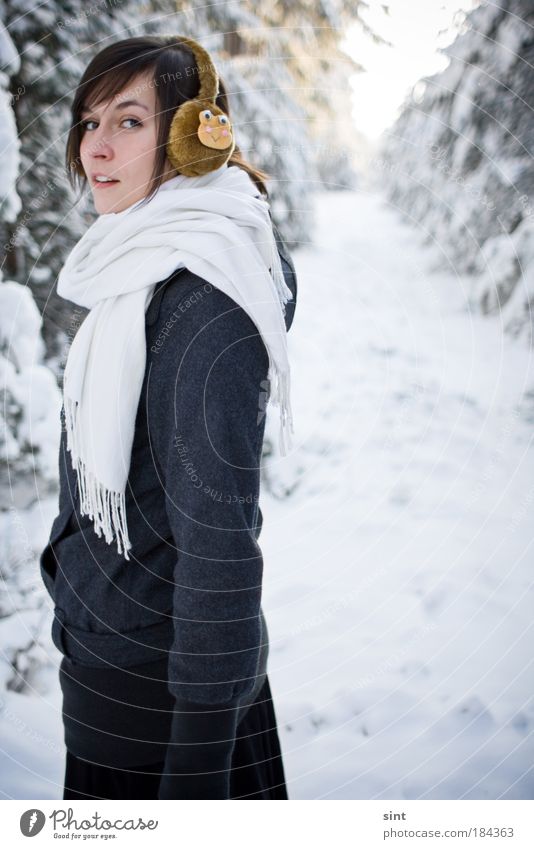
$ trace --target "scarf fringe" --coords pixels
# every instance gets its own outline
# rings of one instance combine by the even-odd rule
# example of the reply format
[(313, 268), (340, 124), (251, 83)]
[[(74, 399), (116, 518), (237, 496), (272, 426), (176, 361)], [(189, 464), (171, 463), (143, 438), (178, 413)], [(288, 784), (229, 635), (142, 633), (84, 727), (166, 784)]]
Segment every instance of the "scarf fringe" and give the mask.
[(293, 298), (293, 294), (291, 290), (286, 284), (281, 261), (274, 233), (272, 231), (272, 238), (270, 248), (271, 252), (269, 266), (276, 288), (282, 309), (283, 316), (285, 314), (285, 303)]
[(291, 434), (294, 434), (293, 418), (290, 400), (290, 371), (285, 372), (274, 372), (273, 388), (271, 395), (271, 399), (274, 404), (280, 407), (280, 415), (279, 446), (282, 456), (286, 456), (292, 447), (292, 439)]
[(78, 448), (79, 440), (77, 411), (79, 404), (65, 395), (64, 400), (67, 440), (67, 446), (71, 453), (71, 459), (72, 467), (76, 470), (80, 495), (80, 511), (82, 515), (87, 515), (94, 520), (94, 529), (99, 538), (103, 532), (108, 545), (112, 542), (115, 534), (119, 554), (124, 554), (125, 560), (131, 560), (127, 553), (132, 547), (129, 537), (126, 518), (125, 493), (111, 490), (105, 487), (86, 466), (80, 457)]
[[(280, 407), (279, 447), (283, 457), (292, 449), (292, 438), (290, 434), (294, 434), (293, 418), (290, 400), (290, 373), (289, 366), (287, 371), (272, 370), (274, 378), (271, 399), (274, 404)], [(286, 283), (275, 237), (273, 232), (272, 236), (271, 249), (270, 269), (280, 302), (283, 315), (285, 315), (285, 306), (287, 301), (293, 299), (293, 293)]]

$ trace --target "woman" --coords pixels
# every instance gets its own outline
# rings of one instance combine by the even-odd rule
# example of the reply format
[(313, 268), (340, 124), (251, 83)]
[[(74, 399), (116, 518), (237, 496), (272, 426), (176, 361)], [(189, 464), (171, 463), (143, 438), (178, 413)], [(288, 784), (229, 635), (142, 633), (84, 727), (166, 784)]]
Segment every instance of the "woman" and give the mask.
[[(53, 641), (63, 655), (60, 671), (67, 756), (63, 798), (171, 799), (288, 798), (275, 716), (267, 674), (268, 636), (261, 606), (263, 558), (257, 541), (263, 524), (258, 495), (266, 400), (276, 378), (274, 398), (281, 406), (281, 446), (291, 425), (285, 336), (293, 320), (296, 292), (294, 267), (281, 239), (274, 240), (263, 180), (267, 175), (244, 162), (236, 147), (223, 165), (194, 178), (177, 170), (175, 151), (166, 141), (179, 106), (198, 97), (204, 78), (195, 41), (179, 38), (128, 38), (101, 51), (88, 66), (74, 97), (66, 163), (73, 178), (89, 179), (98, 217), (68, 257), (58, 281), (58, 294), (90, 310), (71, 345), (65, 370), (59, 469), (59, 511), (40, 562), (42, 578), (54, 602)], [(221, 80), (212, 110), (229, 114), (224, 88)]]

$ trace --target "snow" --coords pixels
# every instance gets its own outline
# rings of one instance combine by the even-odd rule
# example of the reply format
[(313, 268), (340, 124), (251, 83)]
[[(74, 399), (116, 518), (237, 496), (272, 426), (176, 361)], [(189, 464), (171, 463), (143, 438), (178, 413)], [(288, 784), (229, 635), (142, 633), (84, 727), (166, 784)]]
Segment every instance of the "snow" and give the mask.
[(0, 20), (0, 64), (4, 77), (11, 76), (19, 72), (21, 63), (14, 44), (3, 22)]
[(9, 86), (9, 76), (17, 73), (20, 69), (20, 59), (12, 40), (4, 25), (0, 20), (0, 148), (2, 155), (0, 162), (0, 197), (1, 217), (4, 222), (14, 222), (21, 209), (21, 201), (15, 189), (15, 184), (20, 166), (20, 145), (14, 113), (11, 104), (13, 97), (17, 98), (22, 92), (19, 88), (13, 96), (8, 90)]
[[(533, 407), (531, 349), (504, 333), (499, 315), (483, 316), (470, 310), (467, 281), (452, 272), (436, 271), (436, 246), (421, 247), (417, 235), (379, 193), (322, 191), (313, 195), (318, 220), (309, 245), (293, 252), (299, 283), (297, 312), (288, 339), (292, 370), (292, 403), (295, 425), (294, 447), (290, 456), (266, 455), (261, 504), (264, 520), (260, 543), (264, 557), (263, 603), (270, 635), (269, 675), (278, 722), (290, 799), (532, 798), (534, 701), (530, 676), (532, 612)], [(0, 726), (0, 763), (6, 798), (61, 798), (64, 754), (57, 668), (61, 657), (49, 639), (51, 610), (43, 591), (42, 605), (0, 620), (0, 642), (5, 649), (0, 666), (4, 720)], [(9, 518), (34, 551), (43, 545), (57, 505), (53, 497)], [(39, 633), (24, 691), (4, 687), (14, 674), (5, 659)], [(278, 408), (269, 405), (266, 438), (277, 446)], [(26, 570), (27, 582), (40, 583), (35, 560)]]
[[(526, 344), (532, 344), (532, 303), (525, 300), (522, 273), (531, 274), (522, 255), (512, 256), (517, 231), (531, 218), (531, 188), (534, 171), (532, 156), (532, 124), (528, 102), (532, 89), (529, 59), (532, 6), (527, 0), (507, 0), (506, 8), (494, 3), (480, 5), (466, 17), (464, 32), (442, 51), (451, 64), (443, 71), (419, 81), (395, 122), (381, 141), (383, 158), (387, 167), (382, 171), (383, 187), (391, 200), (427, 234), (445, 248), (450, 262), (472, 287), (482, 312), (495, 309), (497, 315), (508, 299), (515, 310), (508, 309), (504, 329), (513, 336), (523, 336)], [(503, 257), (501, 278), (489, 269), (479, 269), (486, 254), (495, 258), (497, 253)]]
[(279, 460), (270, 472), (278, 492), (294, 488), (289, 500), (268, 499), (264, 507), (263, 548), (266, 566), (264, 603), (271, 639), (270, 674), (292, 798), (531, 798), (534, 707), (529, 677), (532, 595), (530, 568), (532, 531), (532, 407), (525, 409), (524, 393), (532, 387), (530, 350), (503, 337), (499, 319), (470, 313), (463, 279), (427, 271), (434, 266), (433, 252), (415, 247), (415, 235), (379, 195), (339, 193), (331, 199), (319, 197), (315, 246), (295, 254), (300, 285), (299, 304), (290, 337), (298, 446), (289, 464)]
[(40, 313), (29, 288), (14, 281), (4, 281), (0, 287), (0, 344), (7, 349), (7, 356), (15, 365), (19, 369), (30, 365), (42, 357), (44, 353), (44, 343), (40, 336), (42, 321)]
[[(61, 396), (53, 371), (41, 362), (46, 351), (41, 334), (42, 318), (30, 289), (14, 281), (4, 281), (0, 280), (0, 374), (2, 381), (2, 400), (0, 443), (4, 462), (20, 458), (23, 464), (16, 471), (34, 469), (47, 481), (55, 481), (57, 474), (57, 445), (59, 440)], [(0, 487), (0, 500), (3, 507), (4, 495)]]

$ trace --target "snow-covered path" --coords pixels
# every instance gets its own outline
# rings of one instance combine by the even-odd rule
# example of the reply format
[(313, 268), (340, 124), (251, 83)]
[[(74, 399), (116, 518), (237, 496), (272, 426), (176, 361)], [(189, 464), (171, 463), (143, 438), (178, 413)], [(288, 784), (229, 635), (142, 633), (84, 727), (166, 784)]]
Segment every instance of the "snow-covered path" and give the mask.
[[(453, 273), (431, 271), (441, 248), (420, 249), (415, 234), (379, 196), (353, 193), (318, 194), (318, 218), (313, 247), (294, 252), (299, 280), (298, 308), (290, 335), (295, 442), (293, 455), (267, 467), (272, 496), (264, 496), (262, 546), (265, 557), (264, 605), (271, 636), (270, 677), (281, 733), (290, 798), (532, 798), (534, 794), (534, 705), (531, 663), (534, 464), (532, 354), (521, 344), (502, 337), (499, 318), (476, 317), (467, 307), (466, 284)], [(269, 431), (274, 437), (277, 410), (270, 407)], [(292, 494), (282, 501), (274, 496), (286, 491)]]
[[(469, 312), (461, 278), (431, 270), (440, 246), (422, 251), (413, 233), (377, 195), (350, 193), (317, 194), (318, 219), (312, 246), (293, 252), (299, 279), (298, 309), (289, 337), (296, 444), (290, 457), (267, 458), (261, 504), (265, 519), (260, 541), (265, 561), (263, 600), (271, 639), (269, 668), (291, 799), (354, 798), (533, 798), (534, 708), (531, 665), (533, 496), (534, 492), (532, 426), (534, 419), (531, 352), (501, 335), (499, 318), (478, 318)], [(4, 797), (61, 799), (64, 755), (57, 667), (61, 657), (51, 642), (44, 657), (50, 664), (32, 675), (32, 693), (4, 692), (0, 744)], [(27, 642), (26, 630), (42, 615), (38, 611), (0, 622), (0, 643), (4, 649)], [(34, 536), (45, 506), (53, 520), (54, 499), (23, 517), (29, 534)], [(269, 406), (267, 434), (278, 437), (278, 409)], [(35, 551), (45, 544), (47, 528), (40, 526)], [(0, 685), (8, 679), (8, 666), (1, 663)]]

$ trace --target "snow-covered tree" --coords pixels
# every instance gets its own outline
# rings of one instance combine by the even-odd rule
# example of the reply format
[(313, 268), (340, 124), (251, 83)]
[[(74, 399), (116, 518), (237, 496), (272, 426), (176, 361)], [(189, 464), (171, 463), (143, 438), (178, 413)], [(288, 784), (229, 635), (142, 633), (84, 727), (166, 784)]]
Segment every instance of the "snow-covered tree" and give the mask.
[(67, 181), (64, 164), (66, 139), (70, 117), (70, 104), (75, 86), (94, 52), (104, 46), (108, 39), (127, 37), (132, 7), (139, 8), (137, 1), (118, 3), (114, 0), (107, 0), (87, 10), (79, 0), (58, 0), (38, 5), (28, 0), (1, 0), (0, 13), (20, 59), (17, 67), (11, 75), (12, 106), (17, 128), (21, 160), (17, 191), (22, 203), (18, 219), (2, 221), (1, 244), (6, 245), (3, 266), (13, 280), (30, 285), (44, 318), (44, 335), (49, 353), (57, 352), (57, 331), (68, 322), (68, 311), (55, 292), (54, 283), (67, 253), (86, 228), (83, 204), (79, 204)]
[(12, 97), (9, 90), (10, 82), (10, 76), (18, 72), (20, 68), (20, 58), (12, 41), (0, 18), (0, 142), (2, 154), (0, 158), (0, 220), (4, 222), (14, 222), (21, 209), (21, 200), (16, 191), (16, 180), (20, 166), (19, 143), (14, 113), (11, 105)]
[[(278, 36), (282, 56), (286, 57), (288, 68), (292, 75), (294, 96), (306, 113), (306, 130), (311, 142), (311, 158), (323, 187), (330, 189), (354, 188), (357, 181), (355, 158), (358, 140), (350, 115), (352, 94), (350, 75), (363, 70), (362, 66), (342, 50), (342, 43), (349, 26), (359, 26), (372, 41), (383, 42), (381, 36), (371, 30), (361, 13), (368, 3), (337, 0), (330, 2), (299, 0), (292, 2), (287, 1), (266, 5), (265, 12), (266, 23)], [(302, 125), (297, 131), (301, 134), (304, 129)]]
[(0, 239), (8, 246), (2, 266), (13, 280), (29, 284), (44, 315), (44, 335), (48, 353), (57, 355), (63, 339), (57, 332), (70, 320), (64, 303), (56, 295), (54, 283), (66, 255), (94, 215), (90, 199), (79, 204), (65, 176), (64, 156), (73, 90), (91, 57), (110, 41), (145, 33), (184, 33), (201, 40), (219, 61), (237, 121), (238, 144), (247, 158), (273, 176), (269, 186), (275, 219), (291, 245), (307, 239), (312, 224), (306, 196), (322, 182), (353, 185), (354, 177), (350, 157), (335, 124), (341, 122), (339, 104), (348, 94), (348, 73), (357, 67), (338, 47), (349, 22), (356, 21), (361, 4), (338, 0), (261, 5), (257, 0), (231, 0), (222, 4), (196, 6), (175, 0), (108, 0), (86, 10), (80, 0), (63, 0), (37, 5), (25, 0), (0, 0), (0, 13), (21, 60), (11, 75), (11, 91), (20, 147), (21, 166), (17, 189), (22, 202), (16, 221), (4, 217)]
[[(2, 381), (0, 387), (0, 464), (3, 486), (0, 490), (0, 509), (5, 509), (18, 501), (19, 482), (24, 490), (23, 501), (31, 498), (30, 492), (26, 492), (24, 480), (29, 473), (53, 484), (57, 481), (57, 443), (59, 436), (59, 392), (54, 374), (43, 363), (45, 349), (41, 335), (42, 317), (29, 288), (15, 281), (6, 281), (0, 271), (0, 369)], [(21, 201), (15, 187), (20, 166), (19, 143), (10, 97), (7, 91), (9, 76), (20, 71), (20, 61), (17, 51), (5, 27), (0, 26), (0, 58), (3, 70), (0, 75), (0, 136), (5, 154), (0, 160), (0, 179), (1, 193), (0, 218), (3, 223), (14, 221), (21, 208)]]
[(339, 188), (354, 186), (356, 178), (347, 136), (342, 131), (350, 98), (349, 75), (361, 67), (338, 48), (348, 25), (359, 21), (358, 12), (363, 3), (334, 0), (326, 4), (318, 0), (261, 4), (256, 0), (230, 0), (222, 4), (206, 4), (195, 7), (180, 4), (180, 14), (170, 20), (164, 13), (169, 5), (163, 0), (153, 0), (150, 4), (155, 14), (147, 20), (146, 31), (185, 34), (198, 39), (213, 55), (228, 91), (238, 146), (248, 160), (272, 176), (268, 186), (275, 220), (291, 247), (308, 240), (312, 225), (310, 193), (324, 185)]
[(451, 60), (444, 71), (422, 79), (413, 89), (397, 120), (387, 133), (381, 154), (384, 166), (381, 170), (390, 200), (409, 215), (410, 220), (439, 245), (447, 262), (453, 263), (458, 272), (471, 275), (471, 302), (485, 312), (501, 312), (506, 331), (533, 339), (532, 304), (534, 297), (534, 162), (531, 154), (534, 147), (534, 88), (531, 65), (534, 54), (534, 5), (528, 0), (503, 0), (479, 6), (465, 18), (460, 35), (442, 51)]
[(45, 351), (41, 333), (42, 320), (40, 312), (28, 287), (13, 281), (1, 281), (0, 286), (0, 366), (2, 373), (1, 392), (3, 421), (0, 436), (1, 457), (0, 464), (3, 469), (8, 469), (11, 480), (10, 497), (24, 476), (29, 472), (55, 484), (57, 479), (57, 452), (59, 433), (60, 394), (55, 375), (42, 361)]
[[(41, 534), (36, 520), (43, 496), (51, 495), (53, 504), (57, 490), (60, 395), (55, 375), (43, 362), (45, 347), (41, 334), (42, 318), (29, 287), (13, 280), (4, 280), (5, 267), (0, 273), (0, 618), (3, 624), (2, 657), (0, 668), (0, 685), (20, 691), (28, 686), (28, 675), (44, 663), (40, 642), (44, 620), (41, 613), (46, 594), (37, 570), (37, 557), (44, 544), (43, 537), (48, 530), (41, 525)], [(19, 72), (21, 64), (16, 48), (5, 27), (0, 25), (0, 131), (3, 155), (0, 159), (0, 223), (4, 226), (15, 222), (23, 205), (15, 187), (20, 167), (20, 147), (9, 87), (9, 77)]]

